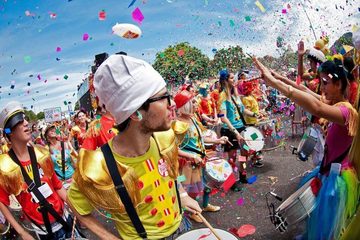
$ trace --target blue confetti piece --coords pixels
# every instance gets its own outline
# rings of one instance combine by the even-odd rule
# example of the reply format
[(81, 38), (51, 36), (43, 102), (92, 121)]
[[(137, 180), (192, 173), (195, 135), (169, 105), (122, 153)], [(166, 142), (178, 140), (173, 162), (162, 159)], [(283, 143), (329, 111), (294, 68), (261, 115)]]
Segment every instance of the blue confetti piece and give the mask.
[(137, 1), (135, 0), (131, 0), (133, 1), (129, 4), (128, 8), (129, 8), (134, 5), (134, 3)]
[(252, 183), (256, 182), (257, 178), (257, 176), (255, 175), (247, 179), (248, 183), (248, 184), (252, 184)]
[(4, 131), (6, 134), (10, 134), (11, 133), (11, 129), (9, 128), (5, 128)]

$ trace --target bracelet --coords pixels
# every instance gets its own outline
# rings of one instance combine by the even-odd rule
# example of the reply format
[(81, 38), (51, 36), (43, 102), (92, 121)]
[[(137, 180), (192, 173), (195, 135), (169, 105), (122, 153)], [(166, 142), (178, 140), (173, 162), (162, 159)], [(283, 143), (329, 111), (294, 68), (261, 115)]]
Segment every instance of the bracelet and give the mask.
[(187, 192), (184, 192), (180, 193), (180, 198), (183, 198), (189, 195), (188, 194)]

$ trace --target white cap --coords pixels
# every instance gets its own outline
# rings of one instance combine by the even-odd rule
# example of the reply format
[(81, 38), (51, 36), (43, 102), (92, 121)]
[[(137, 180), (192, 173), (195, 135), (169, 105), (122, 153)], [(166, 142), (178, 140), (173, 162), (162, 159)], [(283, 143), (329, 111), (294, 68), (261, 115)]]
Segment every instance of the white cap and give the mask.
[[(24, 110), (20, 103), (15, 101), (12, 101), (7, 103), (0, 113), (0, 128), (5, 128), (5, 126), (9, 119), (17, 113), (24, 113)], [(12, 125), (14, 126), (15, 122), (14, 123), (10, 125)]]
[(158, 72), (149, 64), (145, 61), (128, 56), (122, 55), (112, 55), (100, 65), (95, 74), (94, 81), (95, 93), (99, 99), (100, 106), (105, 105), (105, 107), (114, 117), (117, 124), (124, 122), (132, 114), (143, 105), (144, 102), (164, 88), (166, 84), (164, 80)]

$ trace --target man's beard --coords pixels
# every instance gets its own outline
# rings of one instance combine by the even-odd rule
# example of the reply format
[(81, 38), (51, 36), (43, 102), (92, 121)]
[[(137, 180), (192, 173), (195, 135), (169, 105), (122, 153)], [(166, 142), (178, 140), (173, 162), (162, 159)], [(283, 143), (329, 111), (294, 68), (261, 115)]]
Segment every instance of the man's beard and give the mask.
[[(151, 123), (146, 119), (145, 118), (141, 127), (141, 132), (145, 134), (153, 133), (154, 132), (166, 131), (170, 129), (171, 125), (172, 124), (167, 124), (165, 120), (160, 121), (162, 122), (155, 123)], [(153, 118), (148, 118), (151, 119), (155, 119)]]

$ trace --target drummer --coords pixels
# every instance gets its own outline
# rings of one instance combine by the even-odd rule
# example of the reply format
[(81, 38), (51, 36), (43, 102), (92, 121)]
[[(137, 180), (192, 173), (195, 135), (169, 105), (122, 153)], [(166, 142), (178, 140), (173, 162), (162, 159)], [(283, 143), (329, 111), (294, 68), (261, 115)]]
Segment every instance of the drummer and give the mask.
[[(186, 90), (183, 90), (176, 94), (174, 98), (178, 112), (178, 117), (174, 125), (175, 133), (184, 135), (182, 142), (181, 142), (179, 151), (181, 174), (185, 176), (186, 180), (182, 184), (189, 196), (195, 199), (203, 195), (203, 211), (214, 212), (219, 211), (220, 207), (209, 204), (209, 200), (211, 189), (205, 186), (204, 187), (203, 174), (206, 159), (206, 155), (204, 142), (220, 144), (224, 144), (229, 139), (226, 137), (222, 137), (218, 139), (204, 138), (202, 137), (202, 133), (205, 128), (194, 116), (194, 114), (197, 110), (198, 106), (193, 94)], [(202, 222), (201, 218), (195, 214), (191, 214), (190, 218), (197, 222)]]
[[(253, 94), (255, 89), (254, 85), (252, 81), (245, 81), (242, 86), (244, 95), (241, 99), (246, 109), (247, 109), (254, 113), (255, 117), (251, 116), (244, 116), (245, 120), (248, 125), (254, 126), (258, 124), (258, 118), (256, 117), (260, 116), (260, 113), (259, 106), (258, 102)], [(260, 168), (263, 167), (263, 155), (261, 151), (258, 151), (251, 154), (250, 157), (252, 161), (253, 166)]]
[[(223, 124), (221, 130), (221, 135), (229, 138), (229, 142), (224, 146), (224, 150), (228, 155), (228, 159), (237, 159), (238, 155), (237, 150), (243, 149), (244, 144), (244, 140), (241, 133), (245, 128), (246, 124), (243, 114), (254, 117), (258, 115), (254, 112), (252, 112), (244, 107), (234, 81), (234, 74), (229, 72), (225, 68), (225, 70), (220, 71), (220, 79), (219, 79), (221, 87), (218, 105), (219, 111), (219, 115)], [(246, 163), (241, 163), (239, 169), (239, 180), (231, 188), (235, 191), (240, 191), (241, 188), (240, 183), (247, 183), (246, 170)]]
[[(359, 198), (358, 191), (358, 176), (352, 164), (349, 160), (348, 153), (354, 136), (358, 127), (358, 113), (346, 99), (346, 91), (348, 83), (341, 61), (327, 61), (320, 65), (319, 71), (321, 82), (321, 89), (326, 99), (331, 104), (326, 104), (310, 94), (294, 88), (275, 78), (267, 67), (266, 67), (254, 57), (253, 61), (262, 74), (267, 84), (277, 89), (297, 104), (312, 114), (329, 120), (330, 124), (325, 142), (325, 152), (318, 175), (322, 180), (322, 186), (317, 198), (324, 201), (319, 203), (312, 214), (308, 224), (307, 233), (308, 239), (338, 239), (340, 230), (345, 227), (344, 222), (340, 219), (349, 219), (355, 212), (357, 203)], [(341, 164), (341, 177), (336, 183), (332, 184), (328, 177), (329, 171), (331, 164), (336, 162)], [(336, 199), (345, 204), (344, 209), (340, 209), (341, 205), (328, 204), (332, 201), (328, 198), (318, 198), (329, 191), (337, 193)], [(326, 225), (328, 219), (337, 220)], [(332, 209), (323, 209), (325, 205)], [(337, 184), (342, 184), (341, 187)], [(354, 204), (350, 205), (351, 201)], [(322, 209), (322, 212), (318, 210)]]

